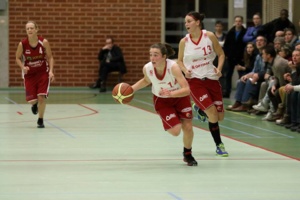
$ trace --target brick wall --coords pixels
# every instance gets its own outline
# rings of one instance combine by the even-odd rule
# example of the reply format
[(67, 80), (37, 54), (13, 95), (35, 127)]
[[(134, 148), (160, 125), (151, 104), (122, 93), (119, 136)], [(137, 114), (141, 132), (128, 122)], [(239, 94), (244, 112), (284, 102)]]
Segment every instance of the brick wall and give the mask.
[[(55, 62), (54, 69), (56, 80), (51, 86), (86, 86), (91, 83), (97, 78), (98, 68), (98, 63), (97, 56), (100, 48), (104, 45), (106, 36), (110, 35), (115, 38), (115, 43), (122, 48), (127, 66), (128, 72), (124, 77), (124, 82), (133, 83), (142, 77), (142, 66), (149, 60), (148, 51), (151, 44), (156, 42), (160, 42), (161, 26), (160, 18), (161, 14), (161, 0), (45, 0), (9, 0), (9, 63), (10, 67), (9, 74), (9, 86), (22, 86), (22, 81), (19, 68), (15, 63), (15, 54), (17, 46), (21, 39), (26, 37), (25, 25), (28, 20), (32, 20), (36, 21), (40, 28), (39, 35), (41, 35), (49, 41), (52, 49)], [(109, 83), (115, 82), (118, 77), (110, 77)]]

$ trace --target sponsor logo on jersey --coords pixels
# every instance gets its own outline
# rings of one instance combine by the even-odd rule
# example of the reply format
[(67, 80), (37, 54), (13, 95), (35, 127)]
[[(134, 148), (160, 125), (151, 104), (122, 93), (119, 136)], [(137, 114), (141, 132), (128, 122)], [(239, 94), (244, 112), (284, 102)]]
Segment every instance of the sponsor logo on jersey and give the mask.
[(181, 110), (183, 111), (180, 112), (188, 112), (192, 110), (192, 108), (191, 107), (187, 107)]
[(207, 65), (209, 65), (210, 62), (208, 60), (207, 62), (196, 65), (194, 65), (193, 64), (192, 69), (200, 68), (198, 67), (203, 67)]
[(166, 121), (172, 120), (171, 119), (176, 117), (177, 116), (173, 113), (167, 116), (166, 117)]
[(166, 84), (166, 82), (162, 81), (162, 82), (157, 83), (159, 84)]
[(31, 54), (30, 50), (28, 49), (26, 49), (25, 52), (25, 54)]
[(199, 98), (200, 102), (204, 101), (207, 97), (208, 99), (208, 94), (205, 94)]
[(43, 62), (44, 61), (38, 60), (39, 61), (30, 62), (32, 61), (28, 62), (28, 66), (33, 67), (38, 67), (42, 66)]
[(214, 101), (214, 104), (218, 106), (221, 105), (223, 105), (223, 102), (221, 101)]

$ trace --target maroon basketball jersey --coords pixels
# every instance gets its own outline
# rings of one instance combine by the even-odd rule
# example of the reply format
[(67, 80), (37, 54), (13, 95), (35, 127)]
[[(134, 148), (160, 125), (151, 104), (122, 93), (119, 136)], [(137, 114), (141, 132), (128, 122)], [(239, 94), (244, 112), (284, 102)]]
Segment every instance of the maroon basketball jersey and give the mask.
[(40, 36), (38, 36), (38, 43), (36, 47), (32, 47), (30, 46), (28, 38), (26, 38), (22, 40), (23, 50), (23, 58), (24, 66), (26, 66), (30, 68), (30, 69), (27, 74), (28, 75), (38, 72), (43, 71), (48, 71), (48, 62), (47, 62), (45, 49), (43, 45), (43, 40), (45, 39)]

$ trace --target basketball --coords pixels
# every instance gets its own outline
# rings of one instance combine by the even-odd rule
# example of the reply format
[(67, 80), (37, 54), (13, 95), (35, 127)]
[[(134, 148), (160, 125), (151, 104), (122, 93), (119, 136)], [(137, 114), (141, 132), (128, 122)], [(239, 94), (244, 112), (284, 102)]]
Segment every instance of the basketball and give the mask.
[(116, 102), (117, 102), (121, 104), (127, 104), (132, 100), (134, 96), (133, 92), (133, 88), (128, 84), (123, 82), (124, 83), (120, 83), (115, 86), (112, 91), (112, 96)]

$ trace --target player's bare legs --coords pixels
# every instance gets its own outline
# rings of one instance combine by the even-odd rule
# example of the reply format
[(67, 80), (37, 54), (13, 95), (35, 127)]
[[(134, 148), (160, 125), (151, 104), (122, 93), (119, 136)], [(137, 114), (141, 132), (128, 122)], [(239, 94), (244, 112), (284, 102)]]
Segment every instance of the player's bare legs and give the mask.
[(178, 124), (167, 131), (172, 135), (177, 137), (180, 133), (182, 129), (183, 133), (183, 138), (184, 150), (183, 154), (184, 158), (185, 163), (186, 161), (188, 166), (197, 166), (197, 162), (196, 161), (192, 155), (192, 145), (194, 133), (193, 134), (192, 120), (188, 120), (184, 119), (183, 121), (182, 119), (182, 124)]
[(192, 148), (192, 144), (194, 135), (192, 124), (192, 120), (188, 120), (184, 119), (183, 121), (182, 119), (182, 123), (183, 139), (184, 147), (188, 149), (191, 149)]
[(224, 112), (217, 112), (217, 110), (215, 106), (212, 106), (208, 108), (204, 111), (208, 117), (208, 121), (212, 123), (217, 123), (215, 122), (222, 121), (224, 118)]
[(167, 130), (170, 134), (174, 136), (178, 136), (180, 134), (182, 126), (181, 124), (178, 124), (173, 127)]

